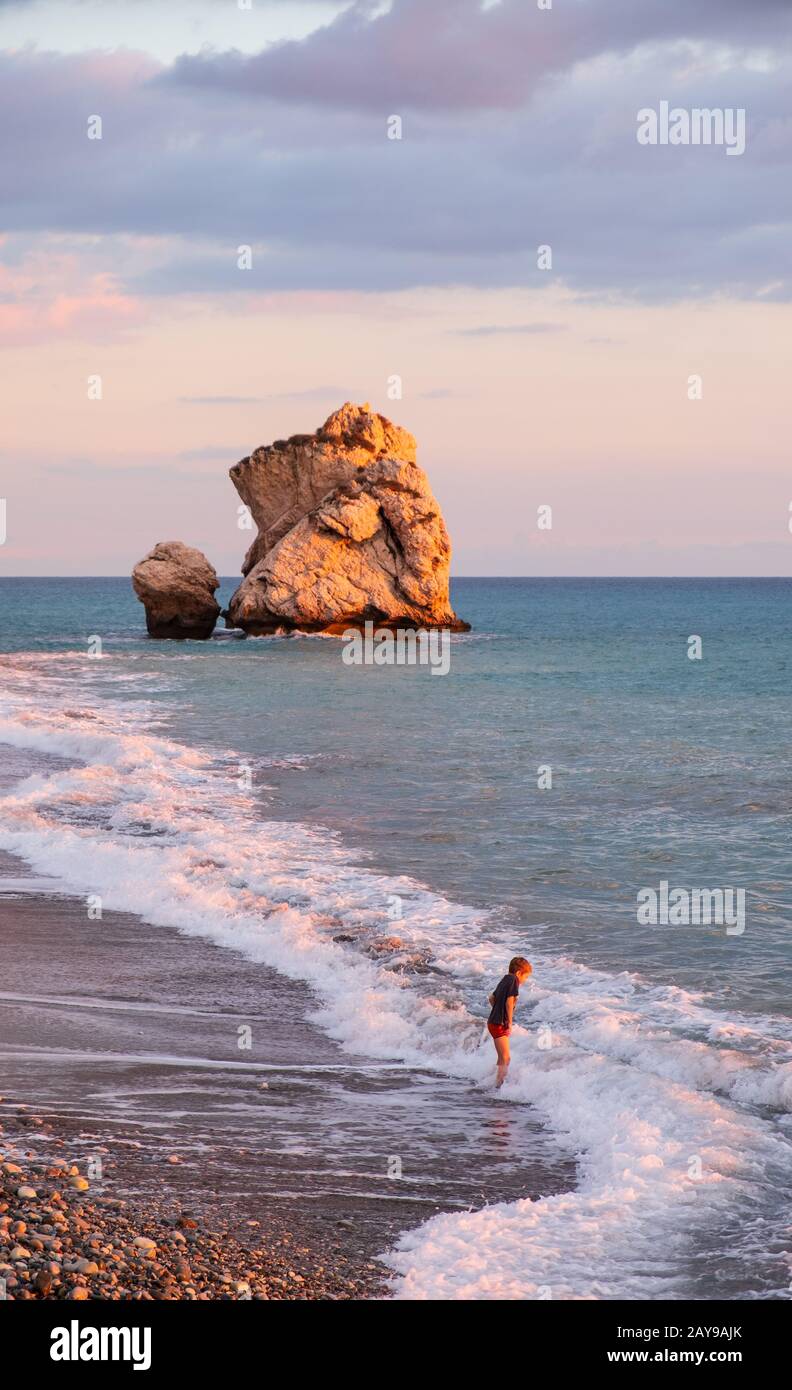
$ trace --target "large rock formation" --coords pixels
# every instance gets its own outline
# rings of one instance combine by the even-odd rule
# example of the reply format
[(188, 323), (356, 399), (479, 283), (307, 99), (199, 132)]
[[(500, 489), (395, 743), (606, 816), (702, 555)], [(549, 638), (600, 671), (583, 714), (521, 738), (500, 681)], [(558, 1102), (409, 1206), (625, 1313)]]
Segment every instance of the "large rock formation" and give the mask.
[(358, 407), (348, 403), (330, 417), (314, 434), (299, 434), (258, 449), (230, 470), (230, 476), (243, 502), (247, 505), (258, 528), (258, 535), (243, 561), (242, 572), (245, 576), (286, 533), (339, 484), (353, 477), (358, 470), (380, 458), (388, 457), (416, 463), (416, 441), (410, 433), (390, 423), (385, 417), (371, 412), (369, 406)]
[(424, 474), (415, 461), (415, 438), (369, 408), (346, 404), (312, 435), (298, 435), (259, 449), (229, 472), (259, 531), (242, 567), (245, 578), (231, 600), (226, 617), (227, 625), (257, 634), (296, 629), (337, 633), (371, 619), (388, 626), (468, 628), (454, 615), (449, 598), (450, 542), (440, 511)]
[(200, 551), (178, 542), (160, 542), (133, 570), (132, 583), (136, 595), (145, 606), (148, 633), (154, 638), (191, 638), (206, 639), (211, 636), (221, 611), (214, 597), (219, 581), (215, 570)]

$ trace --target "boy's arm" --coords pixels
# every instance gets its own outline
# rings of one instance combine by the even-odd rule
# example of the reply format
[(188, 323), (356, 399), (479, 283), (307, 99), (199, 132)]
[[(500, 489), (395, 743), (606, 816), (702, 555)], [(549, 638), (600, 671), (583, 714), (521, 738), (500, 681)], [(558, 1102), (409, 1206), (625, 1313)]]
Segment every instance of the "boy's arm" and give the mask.
[(495, 996), (494, 992), (488, 995), (488, 1001), (490, 1006), (494, 1006), (495, 1000)]
[(516, 996), (509, 996), (506, 1001), (506, 1008), (507, 1022), (509, 1027), (512, 1026), (514, 1010), (516, 1000)]

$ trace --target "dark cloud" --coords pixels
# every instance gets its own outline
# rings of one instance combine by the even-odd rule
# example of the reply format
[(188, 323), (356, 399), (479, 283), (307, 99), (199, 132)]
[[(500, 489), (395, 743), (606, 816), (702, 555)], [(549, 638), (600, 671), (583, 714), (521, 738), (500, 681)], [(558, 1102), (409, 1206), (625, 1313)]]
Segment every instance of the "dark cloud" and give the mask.
[(267, 393), (262, 399), (266, 401), (283, 400), (350, 399), (350, 384), (346, 386), (321, 386), (292, 391), (288, 391), (273, 393)]
[(249, 396), (215, 396), (207, 395), (201, 396), (180, 397), (180, 403), (191, 405), (207, 405), (211, 406), (226, 405), (234, 406), (238, 405), (259, 404), (261, 398)]
[(208, 446), (181, 451), (175, 456), (178, 462), (194, 463), (235, 460), (244, 453), (244, 447), (238, 443), (231, 446)]
[(464, 399), (469, 399), (470, 393), (466, 392), (462, 392), (444, 388), (439, 388), (417, 393), (420, 399), (429, 400)]
[(381, 112), (513, 109), (525, 104), (541, 80), (570, 69), (576, 63), (607, 53), (628, 53), (641, 44), (716, 38), (719, 42), (758, 45), (790, 35), (792, 16), (788, 0), (580, 0), (561, 0), (550, 10), (539, 9), (534, 0), (505, 0), (484, 9), (480, 0), (394, 0), (388, 12), (373, 15), (370, 4), (358, 3), (302, 40), (279, 42), (258, 55), (207, 52), (183, 57), (159, 80), (273, 98), (279, 101)]
[(333, 399), (343, 396), (347, 388), (332, 386), (320, 386), (291, 392), (266, 393), (260, 396), (221, 396), (201, 395), (180, 398), (180, 403), (194, 405), (256, 405), (275, 400), (300, 399)]
[(568, 326), (563, 324), (547, 322), (536, 322), (538, 323), (511, 325), (483, 325), (455, 330), (458, 335), (472, 337), (482, 337), (502, 335), (538, 335), (558, 332), (565, 330)]
[[(651, 49), (627, 64), (608, 57), (543, 86), (523, 110), (419, 114), (402, 143), (386, 140), (383, 121), (349, 111), (284, 104), (244, 90), (233, 101), (226, 91), (162, 83), (163, 67), (140, 53), (95, 54), (70, 57), (26, 51), (0, 55), (0, 146), (7, 238), (0, 255), (8, 266), (25, 260), (35, 233), (97, 238), (90, 244), (91, 265), (137, 293), (246, 295), (283, 290), (396, 290), (415, 286), (546, 287), (562, 282), (582, 294), (635, 296), (649, 300), (727, 293), (769, 299), (792, 298), (792, 119), (787, 112), (791, 64), (779, 47), (774, 66), (723, 61), (720, 43), (717, 63), (687, 49)], [(636, 112), (663, 99), (688, 106), (746, 106), (749, 144), (740, 159), (727, 157), (724, 148), (642, 147), (636, 141)], [(759, 0), (749, 10), (758, 36), (775, 16), (781, 35), (790, 12), (769, 0)], [(724, 42), (742, 23), (742, 6), (719, 0)], [(660, 9), (683, 27), (677, 0), (634, 8), (646, 19)], [(103, 116), (104, 140), (86, 139), (87, 118)], [(553, 272), (538, 270), (537, 247), (553, 246)], [(617, 4), (580, 5), (574, 11), (613, 17)], [(237, 269), (237, 247), (254, 247), (252, 270)], [(474, 27), (483, 16), (468, 0), (453, 0)], [(483, 14), (516, 13), (508, 0)], [(712, 5), (703, 2), (695, 10), (714, 22)], [(374, 26), (356, 6), (354, 23)], [(443, 1), (432, 12), (447, 19), (450, 7)], [(538, 17), (555, 23), (560, 5)]]

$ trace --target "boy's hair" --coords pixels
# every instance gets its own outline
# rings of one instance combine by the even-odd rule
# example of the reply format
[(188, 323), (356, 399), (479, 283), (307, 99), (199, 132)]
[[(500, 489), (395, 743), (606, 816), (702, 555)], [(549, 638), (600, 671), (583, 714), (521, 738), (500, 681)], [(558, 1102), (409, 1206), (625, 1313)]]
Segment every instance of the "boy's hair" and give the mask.
[(510, 973), (515, 974), (524, 969), (532, 970), (530, 963), (523, 956), (516, 956), (510, 961), (508, 969)]

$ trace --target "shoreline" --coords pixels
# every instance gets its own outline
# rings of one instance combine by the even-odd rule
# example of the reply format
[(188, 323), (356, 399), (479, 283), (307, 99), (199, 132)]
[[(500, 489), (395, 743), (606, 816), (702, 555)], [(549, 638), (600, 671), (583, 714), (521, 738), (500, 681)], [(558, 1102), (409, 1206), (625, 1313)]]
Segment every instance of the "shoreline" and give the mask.
[[(88, 919), (83, 898), (42, 892), (42, 880), (14, 855), (0, 855), (0, 935), (5, 963), (0, 1005), (0, 1049), (7, 1100), (0, 1102), (0, 1163), (11, 1162), (23, 1171), (4, 1184), (0, 1207), (0, 1274), (13, 1298), (117, 1298), (363, 1300), (388, 1298), (399, 1279), (380, 1256), (434, 1215), (566, 1190), (575, 1183), (574, 1164), (559, 1158), (548, 1133), (526, 1107), (504, 1107), (482, 1096), (471, 1120), (468, 1085), (443, 1075), (349, 1054), (311, 1023), (312, 1002), (304, 987), (233, 951), (123, 912), (106, 911), (100, 923)], [(55, 1212), (67, 1219), (70, 1261), (98, 1265), (96, 1274), (66, 1268), (52, 1244)], [(147, 1264), (126, 1249), (137, 1236), (155, 1240), (156, 1253)], [(34, 1283), (49, 1262), (63, 1266), (46, 1293)], [(177, 1273), (185, 1248), (192, 1252), (197, 1286)], [(241, 1020), (252, 1028), (253, 1048), (240, 1053), (236, 1031)], [(403, 1157), (405, 1173), (397, 1183), (387, 1172), (391, 1155)], [(89, 1181), (83, 1193), (62, 1182), (62, 1172)], [(15, 1189), (30, 1185), (38, 1199), (18, 1199)], [(30, 1255), (9, 1258), (17, 1243)]]
[[(66, 1140), (50, 1132), (49, 1138), (66, 1155), (46, 1159), (22, 1152), (22, 1142), (9, 1136), (0, 1123), (0, 1299), (11, 1301), (37, 1299), (80, 1301), (168, 1300), (205, 1301), (365, 1300), (387, 1297), (387, 1271), (371, 1262), (364, 1264), (348, 1259), (329, 1234), (325, 1243), (295, 1226), (294, 1212), (276, 1221), (269, 1212), (266, 1233), (260, 1233), (262, 1222), (251, 1219), (241, 1224), (219, 1218), (210, 1220), (196, 1209), (184, 1207), (166, 1194), (144, 1202), (98, 1195), (73, 1158)], [(13, 1120), (42, 1137), (54, 1129), (50, 1122), (17, 1104)], [(1, 1102), (0, 1115), (7, 1121), (7, 1103)]]
[[(227, 1216), (232, 1205), (270, 1236), (269, 1209), (337, 1221), (337, 1243), (350, 1260), (398, 1268), (394, 1297), (507, 1297), (550, 1285), (563, 1297), (753, 1297), (780, 1289), (777, 1246), (756, 1250), (749, 1234), (758, 1218), (775, 1234), (783, 1221), (782, 1137), (773, 1102), (784, 1094), (773, 1064), (782, 1035), (769, 1018), (741, 1019), (733, 1008), (742, 969), (733, 955), (723, 966), (734, 997), (721, 1009), (685, 990), (704, 970), (697, 938), (685, 950), (672, 990), (625, 970), (624, 935), (600, 916), (619, 884), (611, 848), (592, 842), (590, 866), (575, 858), (559, 872), (547, 857), (520, 870), (507, 824), (487, 855), (469, 855), (482, 819), (468, 820), (469, 802), (452, 811), (451, 790), (498, 794), (514, 810), (519, 790), (507, 769), (513, 741), (499, 734), (501, 756), (472, 762), (476, 776), (450, 765), (422, 809), (399, 799), (423, 774), (367, 742), (352, 761), (365, 772), (353, 785), (343, 739), (330, 740), (330, 757), (310, 772), (321, 728), (306, 741), (301, 703), (273, 740), (274, 722), (258, 728), (243, 674), (228, 727), (264, 778), (286, 748), (299, 749), (300, 775), (272, 775), (236, 815), (232, 758), (194, 774), (187, 748), (201, 770), (218, 686), (190, 666), (175, 669), (153, 728), (177, 691), (186, 710), (177, 741), (143, 738), (128, 694), (148, 693), (149, 668), (89, 669), (73, 691), (69, 664), (44, 685), (41, 712), (20, 693), (7, 772), (42, 772), (4, 807), (5, 844), (25, 847), (38, 874), (64, 874), (65, 883), (20, 882), (13, 864), (0, 914), (4, 977), (0, 1000), (0, 1052), (8, 1093), (71, 1126), (69, 1157), (88, 1158), (102, 1145), (113, 1197), (177, 1195), (185, 1211)], [(533, 1051), (529, 1027), (515, 1041), (514, 1105), (492, 1102), (486, 1053), (473, 1058), (479, 975), (488, 975), (512, 929), (466, 908), (466, 887), (474, 901), (526, 898), (529, 922), (558, 897), (572, 908), (567, 935), (586, 949), (567, 957), (552, 933), (553, 953), (540, 958), (544, 987), (526, 1019), (553, 1021), (561, 1045)], [(439, 977), (379, 936), (388, 893), (407, 864), (410, 886), (444, 880), (408, 906), (406, 935), (431, 942)], [(393, 838), (382, 879), (343, 850), (370, 821)], [(680, 1161), (717, 1124), (720, 1143), (698, 1189)], [(338, 869), (321, 829), (334, 792), (356, 801), (340, 800)], [(271, 670), (272, 710), (293, 691), (293, 672)], [(104, 682), (124, 703), (99, 705), (97, 729), (83, 721)], [(628, 803), (638, 784), (620, 733), (611, 750), (623, 763)], [(745, 791), (725, 786), (721, 816), (740, 811), (740, 836)], [(448, 1038), (444, 1008), (462, 998), (458, 1046)], [(92, 919), (86, 894), (98, 888), (115, 907)], [(760, 976), (779, 955), (771, 949), (742, 964)], [(741, 1180), (751, 1153), (765, 1164), (757, 1186)], [(306, 690), (326, 679), (325, 661), (310, 659)], [(88, 758), (85, 772), (58, 774), (78, 751)], [(504, 863), (517, 863), (520, 882), (498, 885)], [(674, 1257), (656, 1269), (652, 1252), (667, 1241)], [(424, 739), (408, 706), (400, 729)], [(393, 1015), (363, 1002), (372, 980), (371, 1002), (393, 1001)], [(549, 831), (537, 828), (536, 855), (547, 854)], [(438, 835), (436, 812), (448, 809), (450, 829)], [(282, 924), (262, 905), (295, 910)], [(593, 1244), (587, 1232), (595, 1212), (602, 1239)], [(285, 808), (298, 827), (271, 822)], [(764, 856), (766, 887), (779, 886)], [(778, 805), (757, 788), (757, 805)], [(465, 956), (454, 960), (456, 930)], [(373, 840), (361, 833), (361, 859)], [(342, 951), (322, 951), (330, 936)]]

